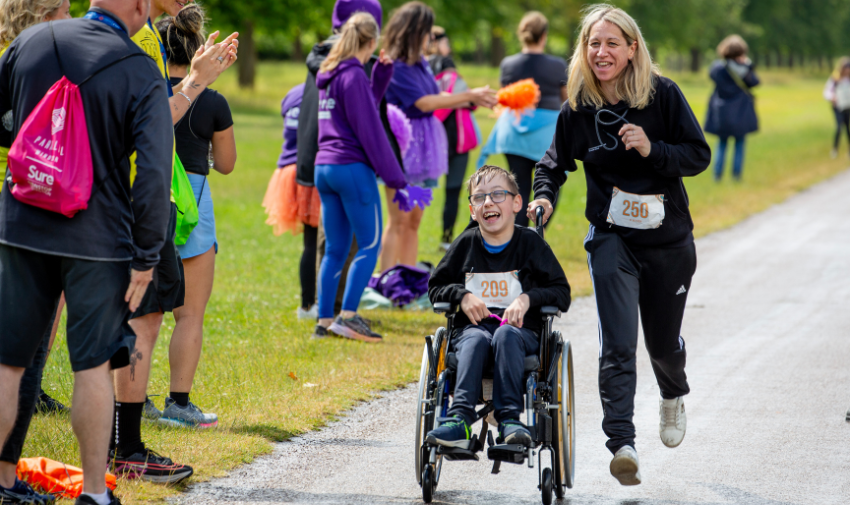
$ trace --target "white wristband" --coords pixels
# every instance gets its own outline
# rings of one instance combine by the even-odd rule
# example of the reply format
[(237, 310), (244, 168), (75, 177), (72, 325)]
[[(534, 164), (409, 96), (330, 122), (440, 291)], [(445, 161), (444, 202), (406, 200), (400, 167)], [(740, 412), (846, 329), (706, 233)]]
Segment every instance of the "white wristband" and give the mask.
[(177, 94), (186, 98), (190, 105), (191, 105), (192, 101), (186, 94), (182, 92), (178, 92)]

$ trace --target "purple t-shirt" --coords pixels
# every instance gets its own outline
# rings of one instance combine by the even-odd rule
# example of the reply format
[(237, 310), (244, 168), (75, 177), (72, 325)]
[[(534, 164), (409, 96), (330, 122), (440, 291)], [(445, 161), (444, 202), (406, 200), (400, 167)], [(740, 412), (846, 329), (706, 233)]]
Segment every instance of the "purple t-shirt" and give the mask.
[(423, 112), (414, 105), (417, 100), (428, 95), (438, 95), (440, 91), (435, 78), (426, 60), (422, 58), (412, 66), (395, 59), (393, 76), (386, 94), (387, 102), (397, 106), (411, 119), (431, 116), (434, 112)]
[(304, 82), (294, 87), (290, 90), (282, 101), (281, 106), (281, 113), (284, 123), (283, 136), (284, 142), (282, 148), (282, 153), (278, 162), (278, 169), (296, 162), (297, 156), (297, 136), (298, 122), (300, 111), (300, 105), (302, 101), (304, 89)]

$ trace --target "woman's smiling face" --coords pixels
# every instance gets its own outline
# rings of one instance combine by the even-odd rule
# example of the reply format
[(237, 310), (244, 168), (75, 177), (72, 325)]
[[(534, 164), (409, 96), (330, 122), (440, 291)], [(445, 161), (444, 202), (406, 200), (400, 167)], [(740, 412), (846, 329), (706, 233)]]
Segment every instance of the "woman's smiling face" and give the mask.
[(637, 48), (637, 40), (629, 44), (621, 29), (612, 23), (601, 19), (591, 28), (587, 49), (587, 61), (599, 81), (604, 84), (614, 84), (624, 70), (629, 64)]

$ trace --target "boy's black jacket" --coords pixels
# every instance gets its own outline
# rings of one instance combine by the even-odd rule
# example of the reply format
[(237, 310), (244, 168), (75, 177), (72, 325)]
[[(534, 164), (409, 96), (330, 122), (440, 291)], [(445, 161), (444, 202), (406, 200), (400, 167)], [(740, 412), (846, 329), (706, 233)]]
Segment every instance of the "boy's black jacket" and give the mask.
[[(655, 94), (650, 104), (641, 110), (630, 108), (625, 101), (600, 109), (578, 105), (574, 112), (566, 102), (562, 107), (551, 146), (536, 167), (533, 187), (535, 198), (545, 198), (553, 202), (559, 188), (567, 181), (567, 172), (577, 171), (575, 160), (582, 160), (587, 183), (586, 218), (598, 228), (617, 232), (629, 245), (649, 247), (668, 247), (685, 246), (693, 241), (693, 224), (688, 208), (690, 202), (681, 178), (698, 175), (708, 167), (711, 153), (700, 126), (682, 92), (674, 82), (664, 77), (656, 77)], [(614, 185), (626, 192), (645, 195), (664, 194), (665, 219), (658, 229), (640, 230), (616, 226), (606, 222)], [(651, 144), (650, 155), (644, 159), (635, 149), (626, 150), (618, 133), (625, 123), (616, 116), (624, 116), (627, 121), (643, 128)], [(599, 146), (604, 143), (611, 150)]]
[[(530, 298), (530, 308), (524, 317), (523, 328), (538, 330), (542, 327), (542, 317), (539, 311), (540, 307), (549, 305), (556, 306), (564, 313), (569, 309), (571, 299), (570, 288), (564, 272), (550, 247), (536, 232), (529, 228), (516, 226), (511, 241), (503, 251), (495, 254), (486, 250), (477, 223), (473, 221), (467, 229), (454, 241), (429, 280), (429, 298), (432, 303), (449, 302), (459, 306), (464, 296), (469, 292), (465, 287), (465, 277), (467, 273), (495, 273), (517, 271), (524, 292)], [(459, 311), (455, 320), (456, 329), (472, 324), (463, 312)], [(491, 309), (492, 313), (500, 315), (504, 312), (500, 309)]]

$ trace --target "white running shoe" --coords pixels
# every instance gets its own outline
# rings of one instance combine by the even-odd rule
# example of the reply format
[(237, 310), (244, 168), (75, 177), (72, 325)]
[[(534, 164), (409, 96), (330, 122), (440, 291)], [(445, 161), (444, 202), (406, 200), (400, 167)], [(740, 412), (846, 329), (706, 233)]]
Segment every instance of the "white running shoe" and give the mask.
[(302, 309), (304, 308), (298, 307), (297, 310), (297, 315), (298, 319), (318, 319), (318, 304), (314, 304), (307, 310)]
[(639, 465), (638, 456), (635, 449), (631, 446), (626, 445), (620, 448), (614, 456), (610, 464), (610, 473), (624, 486), (640, 485), (641, 481), (641, 476), (639, 470)]
[(670, 448), (674, 448), (681, 444), (684, 438), (686, 432), (687, 422), (684, 405), (682, 396), (677, 398), (668, 400), (661, 398), (659, 402), (660, 415), (659, 434), (664, 445)]

